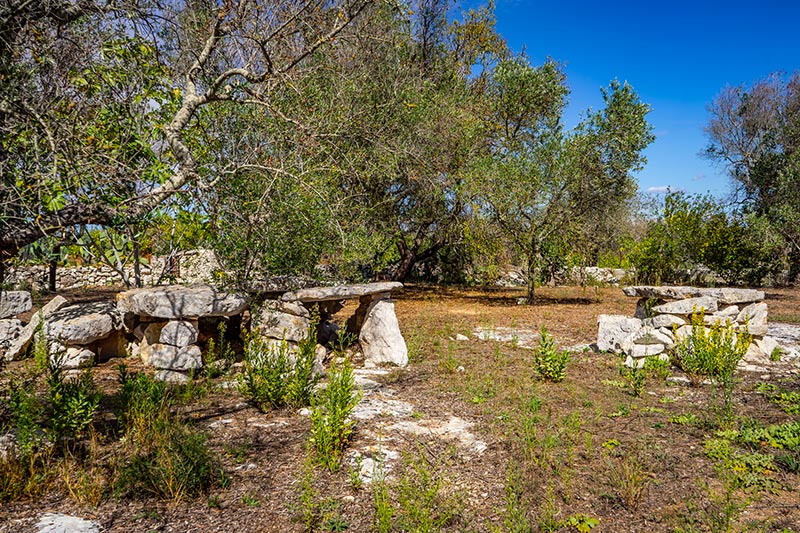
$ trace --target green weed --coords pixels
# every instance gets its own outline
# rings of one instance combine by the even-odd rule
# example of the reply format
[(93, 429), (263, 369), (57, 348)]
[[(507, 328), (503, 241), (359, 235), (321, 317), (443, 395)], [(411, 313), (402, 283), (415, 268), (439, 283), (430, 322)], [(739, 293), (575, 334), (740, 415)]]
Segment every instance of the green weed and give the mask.
[(555, 340), (549, 335), (545, 326), (541, 327), (541, 335), (538, 346), (534, 351), (533, 364), (536, 371), (544, 380), (555, 382), (562, 382), (566, 375), (566, 367), (569, 360), (569, 353), (566, 351), (559, 352), (555, 346)]

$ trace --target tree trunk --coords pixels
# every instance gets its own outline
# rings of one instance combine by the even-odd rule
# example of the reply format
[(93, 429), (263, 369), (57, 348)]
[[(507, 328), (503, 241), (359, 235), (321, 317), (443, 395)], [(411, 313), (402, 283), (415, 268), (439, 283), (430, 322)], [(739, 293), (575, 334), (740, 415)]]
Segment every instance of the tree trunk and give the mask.
[(137, 288), (142, 288), (141, 266), (140, 243), (138, 239), (138, 225), (132, 225), (130, 228), (133, 247), (133, 258), (134, 280), (134, 286)]
[(51, 251), (51, 255), (49, 263), (48, 282), (48, 288), (49, 292), (54, 293), (57, 291), (56, 283), (57, 265), (60, 254), (61, 247), (60, 244), (55, 244)]
[(538, 244), (534, 236), (531, 239), (528, 256), (527, 275), (527, 305), (534, 305), (535, 301), (535, 286), (539, 271), (540, 263)]
[(399, 281), (403, 282), (410, 276), (411, 272), (417, 261), (417, 256), (409, 248), (403, 248), (401, 252), (401, 259), (397, 266), (394, 270), (391, 277), (391, 281)]

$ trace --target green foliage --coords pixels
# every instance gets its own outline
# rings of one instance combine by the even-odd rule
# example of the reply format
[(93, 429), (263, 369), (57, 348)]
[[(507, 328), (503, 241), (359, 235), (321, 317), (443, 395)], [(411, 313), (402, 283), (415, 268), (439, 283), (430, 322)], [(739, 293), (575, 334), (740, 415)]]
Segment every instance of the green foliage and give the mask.
[(182, 424), (168, 418), (159, 418), (151, 428), (150, 446), (135, 447), (131, 456), (127, 456), (118, 471), (114, 484), (115, 494), (120, 495), (151, 495), (176, 501), (205, 493), (214, 485), (225, 485), (228, 481), (207, 445), (205, 436)]
[(629, 367), (623, 364), (621, 365), (619, 370), (621, 375), (627, 383), (633, 396), (640, 397), (644, 391), (645, 383), (645, 371), (636, 365)]
[(320, 378), (314, 373), (315, 356), (315, 336), (314, 329), (310, 328), (307, 337), (297, 345), (297, 349), (293, 354), (287, 341), (276, 341), (253, 334), (247, 339), (244, 358), (244, 370), (238, 379), (238, 390), (248, 401), (261, 410), (291, 406), (296, 407), (310, 404), (313, 390)]
[(756, 388), (757, 391), (765, 394), (770, 403), (777, 404), (785, 413), (792, 415), (800, 415), (800, 392), (781, 389), (775, 385), (764, 383), (760, 383)]
[(212, 379), (221, 375), (235, 362), (235, 354), (230, 344), (226, 338), (227, 324), (224, 320), (219, 322), (217, 337), (209, 339), (208, 345), (203, 355), (203, 371), (206, 376)]
[(113, 484), (115, 495), (151, 495), (176, 501), (206, 493), (213, 486), (226, 486), (227, 478), (207, 444), (205, 436), (180, 420), (170, 409), (173, 402), (172, 394), (166, 384), (141, 373), (129, 374), (122, 364), (119, 369), (120, 373), (120, 391), (117, 398), (117, 412), (126, 438), (122, 453), (115, 468)]
[(87, 370), (82, 372), (79, 377), (69, 379), (65, 378), (60, 358), (56, 358), (51, 361), (48, 375), (46, 380), (48, 389), (48, 405), (47, 414), (50, 436), (53, 442), (63, 442), (67, 446), (70, 441), (82, 438), (91, 427), (95, 413), (101, 399), (101, 395), (95, 386), (92, 372)]
[(746, 352), (751, 340), (751, 336), (744, 332), (737, 332), (734, 325), (718, 323), (709, 327), (705, 326), (705, 314), (703, 310), (692, 314), (691, 321), (692, 328), (691, 333), (678, 341), (675, 346), (673, 353), (679, 366), (687, 375), (693, 384), (697, 385), (705, 378), (710, 378), (724, 385), (730, 384), (736, 367)]
[(353, 373), (349, 360), (345, 360), (339, 367), (332, 367), (329, 372), (329, 378), (328, 385), (316, 394), (312, 403), (310, 443), (314, 451), (316, 462), (331, 471), (339, 470), (341, 456), (352, 432), (355, 423), (351, 417), (354, 410), (361, 398), (362, 394), (360, 390), (356, 391)]
[(566, 375), (566, 366), (569, 360), (569, 353), (566, 351), (559, 352), (556, 348), (554, 338), (548, 334), (546, 327), (542, 326), (541, 331), (541, 335), (538, 346), (534, 351), (533, 362), (534, 368), (539, 375), (544, 379), (548, 381), (557, 382), (563, 381)]
[(700, 278), (689, 278), (688, 274), (697, 267), (706, 267), (723, 278), (730, 284), (740, 283), (759, 284), (766, 274), (775, 268), (772, 264), (774, 252), (770, 239), (761, 238), (759, 225), (747, 217), (730, 212), (725, 204), (710, 196), (691, 196), (679, 191), (667, 193), (660, 211), (648, 225), (647, 232), (641, 240), (633, 244), (629, 254), (630, 262), (636, 270), (639, 281), (650, 283), (669, 283), (690, 282), (694, 284), (714, 283), (712, 279)]

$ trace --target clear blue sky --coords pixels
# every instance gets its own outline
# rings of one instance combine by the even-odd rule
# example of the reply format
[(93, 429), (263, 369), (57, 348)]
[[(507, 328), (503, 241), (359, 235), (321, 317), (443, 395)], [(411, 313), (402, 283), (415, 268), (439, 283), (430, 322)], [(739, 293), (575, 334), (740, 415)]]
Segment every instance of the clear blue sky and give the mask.
[[(658, 1), (496, 0), (497, 28), (514, 51), (525, 50), (534, 65), (550, 57), (564, 65), (571, 92), (566, 124), (574, 125), (583, 111), (590, 106), (597, 110), (603, 105), (599, 88), (615, 78), (629, 82), (652, 108), (649, 119), (657, 139), (647, 150), (648, 165), (638, 176), (641, 191), (655, 191), (667, 186), (693, 193), (727, 194), (730, 184), (723, 170), (697, 155), (708, 144), (703, 129), (707, 122), (706, 106), (725, 85), (749, 84), (775, 71), (792, 72), (800, 68), (800, 0), (730, 1)], [(468, 7), (479, 3), (467, 1)]]

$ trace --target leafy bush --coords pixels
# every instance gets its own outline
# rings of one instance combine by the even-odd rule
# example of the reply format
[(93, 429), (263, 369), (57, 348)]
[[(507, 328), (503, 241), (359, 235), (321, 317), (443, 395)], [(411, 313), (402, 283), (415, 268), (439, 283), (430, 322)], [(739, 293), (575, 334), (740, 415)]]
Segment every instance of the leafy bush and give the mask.
[(311, 403), (312, 392), (319, 379), (314, 371), (316, 342), (314, 333), (310, 329), (308, 336), (299, 343), (295, 353), (291, 353), (289, 345), (285, 340), (279, 342), (253, 335), (248, 340), (245, 350), (243, 374), (239, 376), (238, 390), (248, 401), (262, 411), (273, 408), (308, 405)]
[(66, 446), (70, 440), (79, 439), (84, 436), (91, 425), (101, 398), (100, 392), (96, 389), (91, 371), (83, 371), (80, 376), (70, 379), (65, 378), (60, 357), (50, 361), (49, 370), (47, 377), (49, 408), (47, 412), (48, 417), (49, 429), (53, 442), (64, 442)]
[(127, 436), (121, 462), (117, 467), (114, 483), (114, 490), (117, 495), (130, 494), (149, 494), (178, 501), (188, 496), (194, 496), (204, 493), (214, 484), (225, 484), (226, 479), (215, 458), (206, 443), (206, 437), (181, 421), (170, 410), (173, 400), (168, 384), (141, 373), (129, 374), (122, 365), (119, 370), (121, 387), (118, 398), (118, 414), (123, 430)]
[(189, 427), (168, 417), (158, 419), (152, 427), (152, 433), (149, 446), (139, 447), (119, 469), (114, 484), (116, 495), (133, 494), (131, 495), (148, 494), (177, 501), (189, 496), (196, 496), (206, 492), (213, 484), (226, 485), (227, 479), (207, 445), (205, 436)]
[(562, 381), (565, 377), (566, 373), (566, 368), (569, 358), (569, 354), (566, 350), (560, 352), (556, 349), (553, 337), (549, 335), (545, 326), (541, 327), (541, 337), (538, 345), (534, 352), (533, 364), (535, 369), (540, 376), (547, 381), (558, 382)]
[(338, 368), (331, 368), (328, 386), (319, 392), (314, 398), (311, 419), (312, 428), (310, 442), (315, 453), (316, 462), (333, 471), (338, 469), (340, 465), (340, 458), (350, 436), (354, 425), (351, 415), (361, 398), (361, 391), (356, 392), (353, 371), (349, 361), (345, 359), (344, 363)]
[(729, 383), (738, 364), (746, 352), (752, 337), (746, 333), (738, 333), (733, 325), (729, 322), (723, 325), (718, 323), (710, 327), (705, 326), (703, 311), (693, 313), (691, 319), (692, 330), (691, 334), (679, 339), (674, 348), (674, 354), (677, 364), (687, 375), (694, 385), (698, 385), (706, 377), (724, 385)]

